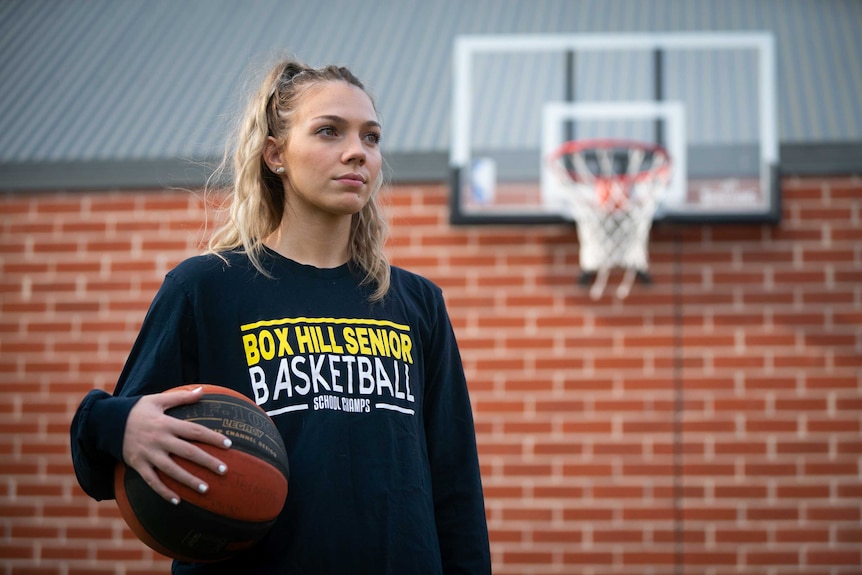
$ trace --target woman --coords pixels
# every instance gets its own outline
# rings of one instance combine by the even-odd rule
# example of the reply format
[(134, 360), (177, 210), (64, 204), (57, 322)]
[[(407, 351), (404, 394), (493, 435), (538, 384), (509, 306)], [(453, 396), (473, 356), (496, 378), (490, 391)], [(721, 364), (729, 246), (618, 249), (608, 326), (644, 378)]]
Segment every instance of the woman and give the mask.
[(218, 473), (231, 473), (222, 462), (189, 442), (196, 441), (230, 449), (228, 440), (216, 432), (165, 415), (165, 409), (198, 400), (200, 391), (158, 395), (162, 391), (186, 383), (205, 382), (231, 387), (254, 399), (273, 419), (285, 441), (291, 468), (288, 498), (275, 527), (261, 543), (231, 560), (210, 564), (173, 563), (173, 574), (389, 574), (490, 573), (488, 539), (472, 416), (462, 364), (440, 290), (429, 281), (389, 264), (382, 251), (387, 226), (377, 205), (382, 178), (381, 129), (374, 104), (361, 83), (348, 69), (331, 66), (315, 69), (290, 60), (276, 65), (253, 97), (241, 123), (233, 156), (233, 194), (229, 221), (213, 235), (208, 253), (185, 261), (168, 273), (152, 304), (113, 395), (95, 389), (83, 399), (71, 428), (74, 465), (83, 490), (96, 499), (113, 498), (112, 467), (121, 458), (164, 498), (176, 504), (180, 497), (157, 478), (156, 469), (203, 493), (208, 485), (172, 462), (171, 453)]

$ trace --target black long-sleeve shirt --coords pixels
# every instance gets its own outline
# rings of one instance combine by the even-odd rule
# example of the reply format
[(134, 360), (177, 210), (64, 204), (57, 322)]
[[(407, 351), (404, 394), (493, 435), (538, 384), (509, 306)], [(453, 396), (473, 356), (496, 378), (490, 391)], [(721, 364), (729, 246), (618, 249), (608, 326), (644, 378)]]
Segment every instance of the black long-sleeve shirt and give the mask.
[(329, 270), (302, 265), (266, 250), (263, 261), (272, 277), (260, 274), (243, 254), (206, 255), (188, 259), (168, 274), (149, 311), (113, 395), (94, 390), (84, 398), (72, 423), (71, 436), (75, 472), (83, 489), (95, 499), (113, 499), (112, 466), (121, 458), (125, 420), (138, 397), (188, 383), (206, 382), (232, 388), (255, 400), (273, 419), (285, 442), (291, 470), (287, 502), (272, 531), (259, 544), (231, 560), (210, 564), (174, 563), (173, 574), (321, 575), (350, 573), (375, 575), (490, 574), (490, 553), (472, 415), (462, 363), (440, 289), (424, 278), (393, 266), (390, 292), (381, 303), (368, 302), (369, 289), (349, 264)]

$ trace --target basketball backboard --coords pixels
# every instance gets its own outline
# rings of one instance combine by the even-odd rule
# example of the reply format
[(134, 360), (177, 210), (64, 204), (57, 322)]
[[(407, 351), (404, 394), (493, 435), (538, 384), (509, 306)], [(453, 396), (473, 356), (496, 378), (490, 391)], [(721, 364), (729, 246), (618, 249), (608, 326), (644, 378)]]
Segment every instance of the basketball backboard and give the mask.
[(452, 221), (458, 223), (523, 223), (559, 221), (567, 217), (546, 162), (549, 154), (560, 145), (570, 140), (614, 138), (664, 146), (672, 159), (673, 177), (656, 213), (656, 219), (687, 221), (776, 221), (779, 215), (778, 147), (774, 40), (769, 33), (668, 33), (648, 34), (465, 36), (455, 39), (452, 124), (450, 162), (453, 172)]

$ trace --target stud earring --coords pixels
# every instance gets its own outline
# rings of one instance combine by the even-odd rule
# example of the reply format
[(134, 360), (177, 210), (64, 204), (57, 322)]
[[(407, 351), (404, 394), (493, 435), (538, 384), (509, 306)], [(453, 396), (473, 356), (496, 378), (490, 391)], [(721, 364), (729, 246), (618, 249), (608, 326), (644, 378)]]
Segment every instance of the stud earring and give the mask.
[(285, 172), (285, 168), (283, 166), (279, 166), (275, 169), (275, 173), (279, 174), (279, 175), (284, 173)]

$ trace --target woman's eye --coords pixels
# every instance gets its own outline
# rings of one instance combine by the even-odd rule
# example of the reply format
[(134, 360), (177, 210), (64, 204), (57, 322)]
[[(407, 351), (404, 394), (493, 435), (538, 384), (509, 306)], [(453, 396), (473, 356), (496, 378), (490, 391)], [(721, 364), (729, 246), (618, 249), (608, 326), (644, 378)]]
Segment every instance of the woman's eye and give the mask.
[(317, 132), (319, 135), (332, 137), (337, 135), (337, 134), (334, 128), (330, 126), (325, 126), (320, 128), (319, 128)]
[(381, 140), (381, 135), (377, 133), (373, 132), (366, 134), (366, 140), (374, 144), (379, 144)]

